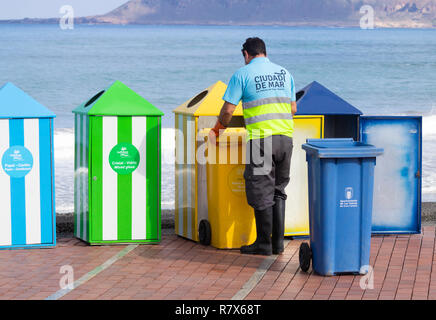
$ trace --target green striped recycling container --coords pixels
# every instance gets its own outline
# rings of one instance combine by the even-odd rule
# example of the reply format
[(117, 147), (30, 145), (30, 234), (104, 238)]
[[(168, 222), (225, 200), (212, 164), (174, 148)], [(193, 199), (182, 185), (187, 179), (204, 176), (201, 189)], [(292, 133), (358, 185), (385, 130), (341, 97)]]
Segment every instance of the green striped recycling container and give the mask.
[(123, 243), (158, 243), (161, 238), (161, 124), (162, 112), (121, 82), (117, 81), (74, 110), (75, 120), (75, 236), (92, 245)]

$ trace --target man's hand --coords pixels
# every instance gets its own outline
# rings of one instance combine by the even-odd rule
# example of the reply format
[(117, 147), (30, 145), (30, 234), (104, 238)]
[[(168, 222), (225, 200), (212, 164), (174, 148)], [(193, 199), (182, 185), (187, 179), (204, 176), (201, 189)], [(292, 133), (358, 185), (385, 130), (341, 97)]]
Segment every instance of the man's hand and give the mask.
[(292, 103), (291, 101), (291, 111), (293, 116), (296, 114), (297, 110), (297, 104), (294, 100)]
[(216, 143), (216, 137), (217, 137), (226, 129), (230, 122), (233, 114), (237, 106), (232, 104), (228, 102), (225, 102), (220, 112), (220, 114), (217, 122), (215, 126), (209, 133), (209, 141), (212, 143)]
[(209, 141), (212, 143), (216, 143), (216, 137), (218, 137), (226, 128), (226, 127), (222, 125), (222, 123), (218, 120), (215, 125), (211, 130), (209, 133), (208, 138), (209, 136)]
[(215, 130), (210, 130), (208, 137), (209, 142), (212, 144), (216, 144), (216, 137), (217, 137), (215, 132), (213, 131)]

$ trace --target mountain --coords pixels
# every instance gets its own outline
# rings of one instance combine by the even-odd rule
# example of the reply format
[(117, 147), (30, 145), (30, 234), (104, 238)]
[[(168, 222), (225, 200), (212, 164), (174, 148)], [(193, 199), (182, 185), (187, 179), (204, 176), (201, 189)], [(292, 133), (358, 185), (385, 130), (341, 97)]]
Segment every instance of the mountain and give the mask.
[[(251, 25), (336, 26), (340, 27), (359, 26), (363, 15), (359, 10), (365, 5), (370, 5), (374, 10), (374, 19), (375, 27), (390, 27), (429, 28), (436, 27), (436, 0), (297, 0), (131, 0), (118, 8), (104, 15), (76, 18), (75, 23), (100, 24), (176, 24)], [(25, 19), (14, 22), (27, 23), (57, 23), (60, 19)]]
[(210, 24), (225, 25), (232, 24), (255, 25), (309, 25), (332, 26), (358, 26), (363, 15), (360, 10), (363, 5), (369, 5), (373, 7), (376, 27), (436, 27), (436, 0), (369, 0), (363, 1), (357, 0), (219, 0), (132, 0), (105, 15), (93, 17), (89, 17), (89, 22), (119, 24)]

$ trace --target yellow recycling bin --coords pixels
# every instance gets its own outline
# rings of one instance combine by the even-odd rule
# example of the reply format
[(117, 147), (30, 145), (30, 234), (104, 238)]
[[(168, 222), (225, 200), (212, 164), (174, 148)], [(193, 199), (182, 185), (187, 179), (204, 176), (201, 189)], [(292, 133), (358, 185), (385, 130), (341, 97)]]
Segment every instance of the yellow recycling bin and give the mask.
[[(254, 211), (248, 204), (246, 199), (244, 174), (246, 157), (246, 130), (242, 128), (228, 128), (217, 140), (217, 145), (207, 144), (206, 159), (208, 211), (208, 215), (199, 220), (199, 241), (204, 244), (210, 244), (216, 248), (225, 249), (237, 248), (254, 242), (256, 238)], [(324, 116), (294, 116), (293, 153), (291, 162), (290, 181), (286, 189), (287, 195), (285, 221), (285, 236), (304, 236), (309, 235), (308, 182), (306, 157), (301, 145), (306, 143), (306, 139), (315, 138), (324, 138)], [(211, 129), (205, 129), (200, 132), (200, 136), (207, 136)]]
[[(245, 169), (246, 149), (246, 130), (243, 128), (229, 128), (217, 139), (216, 143), (207, 142), (206, 161), (207, 179), (208, 219), (201, 220), (199, 226), (199, 239), (202, 244), (209, 245), (221, 249), (232, 249), (253, 243), (256, 238), (256, 230), (254, 212), (253, 208), (249, 206), (246, 199), (245, 186), (245, 181), (243, 175)], [(206, 136), (206, 140), (210, 129), (205, 129), (200, 133)]]
[[(214, 126), (224, 103), (222, 99), (227, 87), (223, 82), (218, 81), (181, 105), (174, 110), (175, 116), (176, 143), (175, 186), (175, 234), (199, 242), (199, 227), (200, 221), (209, 220), (209, 206), (207, 196), (207, 172), (206, 164), (198, 161), (199, 156), (203, 155), (207, 145), (201, 131)], [(291, 180), (286, 190), (288, 197), (286, 204), (285, 231), (285, 236), (303, 236), (309, 234), (308, 191), (307, 172), (307, 164), (304, 151), (300, 147), (309, 138), (324, 138), (324, 116), (312, 115), (306, 116), (294, 116), (294, 144), (290, 175)], [(240, 103), (234, 113), (229, 127), (234, 128), (244, 127), (244, 122), (242, 114), (242, 107)], [(242, 149), (245, 153), (245, 142), (242, 142)], [(245, 202), (245, 189), (243, 197)]]
[[(206, 144), (203, 136), (199, 134), (203, 129), (214, 127), (224, 102), (222, 98), (227, 88), (225, 83), (218, 81), (181, 105), (174, 110), (175, 118), (175, 137), (176, 139), (175, 152), (175, 233), (180, 236), (199, 242), (198, 230), (199, 222), (204, 219), (208, 219), (207, 185), (206, 172), (206, 164), (198, 161), (199, 156), (204, 155)], [(244, 125), (242, 114), (242, 106), (240, 103), (235, 111), (230, 127), (243, 127)]]
[(306, 152), (301, 148), (302, 144), (306, 143), (306, 139), (317, 138), (324, 138), (324, 116), (310, 115), (305, 116), (294, 116), (293, 150), (291, 162), (290, 177), (290, 181), (285, 190), (287, 197), (285, 212), (285, 236), (305, 236), (309, 235), (309, 213), (308, 190), (308, 174), (306, 156)]

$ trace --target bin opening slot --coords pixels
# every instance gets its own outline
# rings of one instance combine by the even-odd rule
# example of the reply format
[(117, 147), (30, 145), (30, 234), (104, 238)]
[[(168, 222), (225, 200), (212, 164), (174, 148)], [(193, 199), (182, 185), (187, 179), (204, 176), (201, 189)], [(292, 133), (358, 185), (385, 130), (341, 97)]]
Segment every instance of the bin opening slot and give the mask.
[(233, 116), (228, 126), (229, 128), (240, 127), (245, 127), (245, 124), (243, 116)]
[[(202, 116), (198, 118), (198, 131), (200, 131), (206, 128), (213, 128), (215, 125), (218, 118), (217, 116)], [(243, 128), (245, 127), (244, 122), (244, 118), (241, 116), (233, 116), (231, 121), (228, 126), (228, 128)]]
[(296, 100), (297, 102), (304, 96), (305, 92), (304, 90), (301, 90), (297, 92), (296, 95)]
[(325, 115), (325, 121), (324, 138), (353, 138), (354, 140), (358, 140), (358, 127), (359, 115)]
[(191, 100), (187, 106), (187, 108), (191, 108), (196, 105), (200, 102), (207, 96), (208, 92), (208, 90), (205, 90), (196, 96)]
[(92, 104), (98, 99), (101, 98), (99, 97), (105, 93), (105, 90), (102, 91), (98, 93), (93, 97), (85, 104), (85, 108), (90, 106)]

